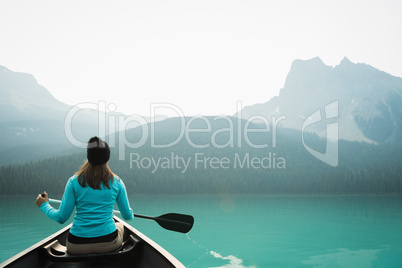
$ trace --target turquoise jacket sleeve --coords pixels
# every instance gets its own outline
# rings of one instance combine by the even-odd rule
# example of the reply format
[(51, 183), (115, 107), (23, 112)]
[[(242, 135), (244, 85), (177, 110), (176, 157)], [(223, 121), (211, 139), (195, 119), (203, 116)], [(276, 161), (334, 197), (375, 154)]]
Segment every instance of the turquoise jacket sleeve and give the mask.
[(40, 210), (46, 214), (49, 218), (62, 224), (67, 221), (70, 217), (74, 209), (75, 205), (75, 200), (74, 191), (71, 179), (67, 182), (66, 186), (60, 207), (57, 209), (53, 208), (49, 203), (50, 202), (46, 202), (41, 205)]
[(133, 212), (131, 208), (128, 200), (127, 193), (125, 186), (125, 185), (121, 179), (119, 179), (120, 183), (119, 184), (120, 190), (119, 188), (119, 193), (117, 197), (116, 202), (120, 211), (122, 217), (126, 220), (132, 220), (134, 217)]

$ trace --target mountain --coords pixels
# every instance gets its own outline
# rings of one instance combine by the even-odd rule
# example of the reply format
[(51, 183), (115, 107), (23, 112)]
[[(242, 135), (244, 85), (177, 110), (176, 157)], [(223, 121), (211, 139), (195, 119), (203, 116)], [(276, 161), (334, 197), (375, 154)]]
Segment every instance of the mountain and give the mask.
[[(329, 165), (317, 159), (306, 150), (298, 137), (297, 130), (278, 128), (275, 134), (270, 131), (244, 133), (245, 129), (262, 130), (260, 125), (229, 117), (201, 117), (197, 118), (171, 118), (154, 124), (154, 132), (143, 130), (153, 128), (150, 124), (125, 131), (125, 140), (119, 140), (119, 135), (113, 142), (109, 140), (111, 148), (111, 156), (109, 164), (112, 170), (124, 180), (127, 190), (131, 194), (311, 194), (371, 194), (387, 193), (402, 194), (402, 168), (400, 161), (402, 154), (402, 144), (384, 144), (378, 145), (340, 140), (339, 145), (339, 165), (335, 167)], [(0, 194), (32, 194), (44, 191), (54, 194), (62, 194), (67, 179), (76, 171), (86, 158), (86, 149), (81, 149), (77, 153), (60, 157), (56, 157), (26, 164), (0, 167)], [(325, 142), (316, 135), (307, 133), (305, 139), (310, 145), (320, 151), (325, 150)], [(269, 145), (261, 148), (264, 143)]]
[[(318, 57), (307, 61), (295, 60), (285, 83), (278, 96), (265, 103), (246, 107), (234, 117), (184, 117), (170, 118), (153, 124), (147, 123), (134, 128), (134, 122), (123, 125), (123, 130), (108, 124), (107, 119), (117, 116), (124, 116), (128, 123), (130, 118), (119, 114), (106, 114), (105, 122), (97, 122), (98, 110), (80, 110), (66, 127), (64, 120), (52, 115), (42, 117), (40, 113), (32, 118), (22, 113), (25, 109), (29, 110), (40, 100), (36, 99), (38, 95), (45, 100), (38, 108), (55, 114), (64, 108), (31, 78), (26, 88), (9, 86), (4, 103), (22, 111), (18, 119), (0, 122), (0, 194), (30, 194), (46, 190), (55, 193), (62, 193), (66, 179), (76, 171), (86, 158), (85, 149), (77, 149), (67, 140), (65, 132), (70, 130), (82, 141), (86, 141), (91, 134), (97, 134), (100, 126), (107, 126), (105, 136), (112, 150), (110, 165), (115, 172), (124, 179), (129, 193), (144, 194), (239, 193), (243, 194), (260, 193), (296, 193), (300, 194), (327, 193), (402, 193), (402, 167), (399, 162), (402, 156), (401, 129), (401, 79), (382, 72), (368, 65), (351, 63), (346, 57), (337, 67), (326, 66)], [(331, 147), (333, 143), (321, 138), (327, 136), (327, 123), (330, 127), (338, 123), (341, 140), (336, 143), (337, 147)], [(269, 128), (260, 124), (261, 118), (252, 117), (259, 115), (271, 122)], [(322, 155), (336, 158), (336, 162), (328, 162)], [(118, 122), (115, 117), (111, 123)]]
[[(15, 72), (10, 70), (4, 66), (0, 66), (0, 132), (1, 136), (0, 143), (0, 166), (4, 165), (36, 161), (43, 158), (62, 155), (71, 153), (74, 149), (66, 137), (65, 130), (65, 116), (72, 107), (55, 99), (48, 90), (37, 82), (33, 75), (25, 73)], [(79, 139), (87, 138), (90, 132), (95, 133), (97, 126), (94, 115), (86, 114), (86, 116), (80, 111), (70, 125), (73, 135)]]
[(0, 122), (7, 122), (25, 120), (42, 120), (61, 119), (71, 107), (55, 99), (46, 88), (38, 84), (35, 78), (30, 74), (15, 72), (12, 71), (3, 66), (0, 66)]
[[(279, 126), (315, 133), (322, 137), (326, 136), (326, 123), (338, 122), (339, 126), (339, 138), (352, 141), (361, 141), (373, 143), (402, 142), (402, 79), (386, 73), (366, 64), (357, 64), (353, 63), (345, 57), (336, 67), (326, 66), (319, 57), (308, 60), (295, 60), (292, 64), (284, 85), (279, 94), (267, 102), (244, 107), (236, 116), (246, 119), (256, 116), (262, 116), (272, 123), (272, 118), (287, 117), (279, 122)], [(322, 120), (318, 120), (320, 114), (313, 114), (320, 110)], [(336, 119), (327, 120), (330, 116), (335, 114)], [(334, 111), (325, 111), (325, 107), (335, 109)], [(303, 124), (307, 127), (303, 130)]]
[[(12, 71), (1, 65), (0, 68), (0, 165), (23, 163), (57, 155), (70, 153), (76, 149), (74, 145), (80, 142), (85, 143), (92, 136), (104, 136), (123, 129), (128, 129), (138, 126), (139, 122), (132, 120), (122, 113), (110, 112), (104, 112), (99, 110), (100, 103), (94, 103), (92, 109), (87, 109), (68, 105), (54, 98), (48, 90), (37, 82), (33, 75)], [(124, 119), (124, 124), (117, 124), (119, 117)], [(159, 116), (154, 120), (161, 120), (167, 117)], [(149, 121), (150, 117), (143, 117), (144, 121)]]

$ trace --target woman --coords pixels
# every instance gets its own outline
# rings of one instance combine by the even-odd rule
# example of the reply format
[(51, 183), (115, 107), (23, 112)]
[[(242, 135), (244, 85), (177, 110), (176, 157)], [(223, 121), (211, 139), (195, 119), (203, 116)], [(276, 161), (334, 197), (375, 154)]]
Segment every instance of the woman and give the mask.
[(122, 224), (113, 222), (113, 207), (116, 202), (124, 220), (133, 220), (133, 213), (128, 200), (125, 186), (122, 180), (110, 170), (107, 163), (110, 157), (110, 148), (106, 142), (97, 137), (93, 137), (88, 141), (87, 152), (87, 160), (78, 172), (68, 180), (64, 193), (61, 204), (58, 210), (54, 208), (49, 204), (48, 196), (46, 192), (43, 195), (39, 194), (35, 203), (49, 218), (61, 223), (63, 223), (69, 219), (76, 206), (76, 212), (72, 226), (66, 243), (67, 251), (71, 254), (79, 254), (102, 253), (114, 251), (118, 249), (122, 244), (124, 228)]

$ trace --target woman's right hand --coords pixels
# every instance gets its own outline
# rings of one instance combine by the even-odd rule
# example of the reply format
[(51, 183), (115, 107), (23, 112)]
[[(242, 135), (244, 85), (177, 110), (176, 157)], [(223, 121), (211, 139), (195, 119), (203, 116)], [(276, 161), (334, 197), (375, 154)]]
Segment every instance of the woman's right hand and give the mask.
[(35, 204), (40, 208), (42, 204), (49, 201), (48, 197), (48, 193), (47, 195), (46, 191), (42, 194), (38, 194), (38, 197), (36, 199)]

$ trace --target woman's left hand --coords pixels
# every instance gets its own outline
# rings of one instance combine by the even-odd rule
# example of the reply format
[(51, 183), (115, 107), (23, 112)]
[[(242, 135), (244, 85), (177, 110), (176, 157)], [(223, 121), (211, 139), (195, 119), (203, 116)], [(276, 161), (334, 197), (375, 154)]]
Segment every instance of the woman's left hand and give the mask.
[(37, 198), (36, 199), (35, 204), (40, 208), (42, 204), (49, 201), (48, 196), (48, 195), (45, 191), (43, 194), (39, 194)]

